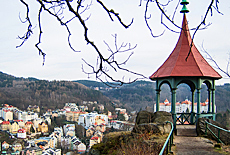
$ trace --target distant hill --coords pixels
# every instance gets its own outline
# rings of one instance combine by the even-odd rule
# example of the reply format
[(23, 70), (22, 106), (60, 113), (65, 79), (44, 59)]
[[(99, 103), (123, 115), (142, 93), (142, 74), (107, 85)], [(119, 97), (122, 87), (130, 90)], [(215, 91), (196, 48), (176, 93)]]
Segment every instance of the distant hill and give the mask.
[[(28, 107), (29, 104), (34, 105), (38, 105), (45, 110), (49, 108), (52, 109), (58, 108), (62, 108), (66, 102), (73, 102), (78, 104), (82, 104), (82, 101), (98, 101), (98, 103), (105, 105), (108, 110), (113, 111), (115, 107), (121, 107), (125, 108), (129, 111), (131, 111), (149, 108), (152, 109), (155, 102), (155, 83), (151, 81), (138, 81), (134, 83), (125, 85), (120, 88), (111, 88), (100, 82), (94, 81), (85, 80), (69, 81), (52, 81), (40, 80), (32, 77), (28, 78), (16, 77), (0, 72), (0, 104), (7, 103), (18, 107), (23, 110)], [(225, 111), (230, 108), (230, 84), (226, 83), (226, 84), (220, 86), (216, 86), (216, 103), (218, 112)], [(186, 84), (182, 84), (178, 86), (177, 92), (177, 96), (176, 100), (180, 102), (185, 100), (186, 98), (191, 100), (191, 95), (190, 88)], [(160, 101), (163, 102), (167, 98), (170, 102), (171, 98), (171, 93), (168, 85), (164, 84), (161, 88), (161, 96)], [(203, 84), (201, 92), (201, 102), (204, 102), (207, 98), (207, 88)]]
[(101, 104), (104, 104), (109, 111), (114, 111), (114, 106), (113, 108), (112, 103), (109, 98), (105, 96), (99, 91), (94, 90), (89, 88), (82, 84), (76, 82), (66, 81), (53, 81), (39, 80), (35, 78), (20, 78), (0, 72), (0, 104), (10, 104), (19, 108), (23, 110), (27, 108), (29, 104), (30, 105), (36, 105), (40, 106), (40, 108), (45, 110), (50, 109), (62, 108), (66, 102), (73, 102), (81, 105), (83, 101), (96, 101)]
[(98, 87), (99, 88), (104, 89), (109, 87), (107, 86), (101, 82), (94, 81), (88, 80), (77, 80), (72, 82), (77, 82), (82, 84), (92, 89), (94, 89)]

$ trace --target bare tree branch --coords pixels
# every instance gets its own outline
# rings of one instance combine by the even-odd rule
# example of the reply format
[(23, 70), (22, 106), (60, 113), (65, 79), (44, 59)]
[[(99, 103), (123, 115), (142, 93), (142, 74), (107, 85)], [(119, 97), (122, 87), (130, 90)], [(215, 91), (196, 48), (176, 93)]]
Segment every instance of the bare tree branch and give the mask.
[[(32, 24), (29, 17), (29, 6), (28, 5), (24, 0), (20, 0), (22, 4), (26, 6), (26, 20), (24, 21), (21, 20), (23, 24), (24, 23), (28, 22), (28, 25), (26, 33), (21, 37), (19, 35), (18, 38), (22, 40), (22, 43), (20, 45), (16, 46), (16, 48), (21, 47), (25, 42), (26, 41), (27, 41), (33, 32), (32, 31)], [(20, 19), (20, 16), (19, 17)]]
[(230, 77), (229, 71), (230, 59), (230, 52), (229, 54), (228, 61), (227, 59), (226, 71), (222, 69), (214, 59), (205, 49), (203, 45), (203, 42), (202, 45), (202, 51), (208, 56), (205, 58), (213, 63), (215, 68), (219, 70), (227, 76)]
[(164, 30), (161, 34), (157, 35), (154, 35), (152, 30), (150, 26), (149, 27), (148, 19), (152, 18), (151, 17), (151, 13), (149, 18), (148, 16), (147, 18), (148, 5), (150, 1), (151, 0), (148, 0), (146, 3), (145, 11), (145, 15), (144, 16), (145, 22), (148, 28), (149, 29), (152, 36), (153, 37), (159, 37), (163, 35), (165, 31)]
[[(195, 35), (202, 25), (206, 25), (205, 22), (208, 14), (210, 11), (212, 16), (212, 9), (214, 1), (214, 0), (212, 0), (208, 7), (208, 8), (203, 19), (200, 24), (196, 27), (194, 34), (193, 32), (192, 40), (190, 44), (190, 49), (188, 54), (186, 58), (186, 60), (187, 60), (191, 52), (191, 49), (193, 45), (193, 42)], [(217, 1), (219, 0), (216, 0)], [(217, 7), (218, 9), (218, 6)], [(218, 12), (219, 14), (219, 11)]]
[(41, 24), (41, 17), (42, 7), (40, 7), (38, 15), (39, 30), (39, 38), (38, 43), (35, 44), (35, 45), (39, 52), (39, 56), (41, 54), (43, 57), (43, 66), (45, 62), (45, 55), (46, 55), (41, 49), (40, 47), (39, 49), (39, 45), (41, 42), (41, 36), (43, 32), (42, 33)]
[[(88, 66), (91, 70), (91, 72), (86, 72), (82, 67), (82, 71), (88, 75), (88, 76), (93, 75), (98, 79), (103, 82), (103, 78), (107, 80), (106, 84), (113, 86), (120, 86), (127, 83), (132, 83), (138, 79), (147, 78), (141, 74), (136, 73), (124, 67), (130, 59), (133, 54), (133, 50), (135, 49), (137, 45), (133, 46), (129, 43), (122, 42), (118, 47), (117, 35), (113, 35), (114, 39), (114, 44), (115, 48), (112, 48), (105, 40), (104, 42), (108, 49), (109, 55), (107, 58), (103, 53), (104, 53), (89, 35), (89, 28), (87, 22), (91, 17), (90, 13), (86, 18), (84, 13), (90, 10), (90, 9), (93, 4), (97, 4), (101, 6), (102, 10), (107, 13), (111, 21), (114, 21), (115, 17), (120, 24), (120, 25), (127, 29), (134, 23), (134, 17), (129, 24), (125, 24), (122, 20), (120, 14), (113, 10), (108, 8), (102, 0), (95, 0), (97, 1), (89, 0), (37, 0), (36, 2), (39, 6), (37, 23), (38, 21), (38, 28), (39, 32), (38, 36), (38, 40), (35, 46), (38, 50), (39, 54), (43, 56), (43, 65), (44, 65), (46, 53), (39, 47), (42, 43), (42, 33), (43, 35), (41, 20), (42, 14), (45, 13), (56, 19), (65, 29), (68, 33), (67, 40), (70, 48), (75, 52), (81, 52), (74, 49), (72, 45), (70, 40), (72, 29), (70, 29), (69, 24), (74, 21), (78, 21), (80, 25), (83, 29), (83, 37), (87, 45), (91, 46), (93, 51), (97, 53), (95, 66), (88, 62), (84, 59), (82, 59), (86, 66)], [(171, 3), (175, 0), (169, 0), (163, 3), (159, 0), (148, 0), (144, 1), (140, 0), (140, 4), (145, 3), (145, 8), (144, 15), (145, 23), (150, 32), (153, 37), (158, 37), (164, 34), (165, 30), (157, 36), (153, 33), (154, 31), (149, 23), (150, 18), (151, 20), (151, 15), (148, 11), (149, 6), (155, 4), (161, 13), (161, 24), (167, 29), (173, 32), (176, 32), (166, 24), (163, 18), (166, 18), (175, 28), (184, 29), (176, 24), (174, 21), (174, 18), (178, 8), (180, 0), (175, 1), (178, 1), (173, 13), (171, 15), (166, 12), (166, 7), (169, 7)], [(22, 40), (21, 44), (16, 47), (21, 47), (31, 36), (33, 32), (32, 29), (32, 23), (30, 18), (29, 1), (23, 0), (19, 0), (26, 8), (26, 15), (25, 20), (22, 20), (20, 16), (19, 17), (22, 23), (26, 23), (28, 24), (26, 33), (22, 36), (17, 38)], [(197, 27), (189, 30), (195, 30), (192, 37), (192, 42), (190, 46), (192, 47), (194, 37), (198, 30), (207, 28), (211, 24), (206, 24), (206, 20), (209, 12), (213, 15), (213, 9), (215, 9), (217, 13), (221, 14), (218, 6), (219, 0), (211, 0), (203, 19)], [(133, 80), (126, 82), (124, 80), (125, 77), (117, 79), (112, 76), (111, 71), (124, 71), (135, 75), (139, 77)], [(122, 61), (118, 61), (117, 56), (123, 53), (128, 53), (126, 52), (130, 52), (126, 59)], [(190, 50), (187, 57), (188, 57), (191, 51), (191, 47)]]
[(131, 23), (128, 25), (124, 24), (119, 15), (119, 13), (114, 13), (116, 12), (112, 9), (108, 10), (110, 9), (107, 9), (107, 7), (99, 0), (96, 1), (102, 6), (104, 10), (107, 10), (106, 11), (108, 14), (111, 20), (113, 21), (113, 19), (111, 15), (111, 14), (115, 15), (123, 27), (124, 26), (126, 28), (130, 27), (132, 24), (134, 19), (132, 19)]
[[(119, 45), (118, 47), (117, 40), (117, 35), (113, 35), (115, 44), (115, 50), (112, 50), (112, 49), (107, 42), (104, 41), (105, 45), (108, 47), (108, 51), (111, 53), (103, 62), (107, 64), (109, 66), (102, 65), (103, 67), (101, 68), (101, 60), (99, 56), (97, 60), (96, 66), (94, 66), (90, 64), (85, 60), (83, 59), (86, 65), (92, 69), (92, 72), (87, 72), (85, 71), (83, 65), (81, 70), (89, 76), (92, 75), (96, 75), (96, 78), (103, 82), (102, 78), (103, 74), (107, 79), (112, 80), (112, 83), (107, 80), (106, 85), (113, 87), (121, 86), (124, 84), (132, 83), (133, 82), (139, 79), (142, 79), (147, 78), (141, 74), (137, 73), (134, 72), (122, 67), (122, 66), (126, 64), (130, 58), (132, 56), (133, 52), (122, 62), (119, 62), (114, 59), (115, 55), (131, 51), (135, 49), (137, 45), (133, 46), (133, 47), (129, 44), (125, 43), (121, 43), (120, 47)], [(115, 79), (109, 74), (110, 70), (109, 68), (113, 69), (115, 72), (119, 72), (117, 71), (120, 70), (133, 74), (137, 75), (143, 78), (137, 78), (133, 80), (128, 80), (130, 81), (126, 82), (122, 80), (117, 80)]]
[[(68, 33), (68, 42), (69, 46), (73, 51), (78, 52), (72, 46), (70, 40), (71, 32), (68, 24), (72, 22), (73, 20), (77, 19), (80, 23), (84, 30), (84, 38), (87, 44), (93, 47), (98, 55), (97, 62), (96, 66), (87, 63), (83, 58), (83, 62), (93, 70), (89, 73), (84, 72), (89, 75), (93, 74), (96, 75), (96, 78), (102, 80), (102, 75), (104, 75), (107, 79), (116, 83), (116, 85), (121, 85), (127, 82), (120, 80), (115, 79), (109, 74), (110, 69), (114, 70), (116, 73), (119, 69), (139, 76), (144, 77), (143, 75), (130, 71), (122, 66), (125, 65), (130, 58), (133, 52), (122, 62), (117, 62), (114, 57), (119, 53), (123, 53), (134, 49), (137, 46), (131, 47), (131, 44), (126, 44), (122, 43), (120, 47), (116, 47), (116, 50), (114, 51), (110, 48), (111, 55), (106, 59), (98, 47), (88, 36), (88, 28), (86, 22), (90, 18), (90, 14), (85, 20), (83, 17), (84, 12), (88, 11), (92, 5), (92, 0), (88, 3), (88, 1), (84, 0), (78, 0), (74, 1), (75, 5), (72, 4), (72, 1), (68, 0), (38, 0), (40, 7), (38, 14), (38, 24), (39, 30), (38, 41), (35, 45), (39, 52), (39, 54), (43, 56), (43, 65), (44, 65), (46, 53), (38, 46), (42, 44), (42, 36), (43, 30), (42, 32), (41, 16), (43, 12), (45, 12), (54, 17), (59, 22), (61, 26), (64, 26)], [(133, 22), (133, 18), (130, 24), (126, 25), (121, 19), (119, 13), (117, 13), (112, 9), (108, 9), (101, 0), (97, 0), (96, 2), (101, 5), (103, 9), (107, 12), (111, 20), (114, 21), (112, 16), (116, 17), (120, 24), (125, 28), (129, 28)], [(22, 46), (24, 42), (30, 38), (32, 31), (31, 29), (32, 25), (29, 15), (29, 5), (23, 0), (19, 0), (27, 7), (26, 21), (20, 20), (24, 23), (29, 23), (28, 29), (24, 36), (18, 38), (23, 40), (21, 45), (17, 47)], [(72, 17), (70, 19), (66, 19), (65, 13), (68, 8), (68, 13), (72, 13)], [(115, 47), (118, 44), (115, 42)], [(128, 47), (128, 50), (123, 48)], [(127, 83), (133, 82), (132, 80)], [(115, 34), (115, 40), (117, 40)], [(109, 47), (108, 43), (107, 45), (108, 49)]]

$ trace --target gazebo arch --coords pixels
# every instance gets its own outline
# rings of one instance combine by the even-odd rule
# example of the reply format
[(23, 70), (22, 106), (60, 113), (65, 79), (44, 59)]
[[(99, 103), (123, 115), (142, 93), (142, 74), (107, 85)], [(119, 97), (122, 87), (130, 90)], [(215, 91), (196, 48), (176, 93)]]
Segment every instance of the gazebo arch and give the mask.
[[(172, 97), (171, 98), (171, 111), (173, 118), (175, 128), (176, 126), (177, 115), (176, 110), (176, 94), (177, 86), (183, 83), (187, 84), (190, 87), (192, 95), (192, 106), (191, 110), (190, 123), (194, 124), (197, 119), (201, 117), (210, 117), (215, 121), (215, 80), (222, 78), (208, 63), (203, 57), (192, 42), (187, 22), (186, 15), (184, 14), (182, 25), (182, 29), (180, 33), (180, 36), (177, 43), (175, 48), (165, 62), (159, 67), (157, 71), (153, 73), (150, 77), (151, 80), (156, 81), (156, 111), (159, 111), (160, 92), (162, 84), (167, 83), (170, 88)], [(209, 101), (208, 112), (207, 114), (201, 114), (200, 104), (201, 102), (201, 97), (200, 93), (201, 91), (201, 87), (203, 83), (207, 85), (208, 91), (208, 97)], [(197, 108), (195, 113), (194, 107), (195, 99), (195, 92), (197, 97)], [(191, 43), (192, 43), (192, 47), (190, 48)]]

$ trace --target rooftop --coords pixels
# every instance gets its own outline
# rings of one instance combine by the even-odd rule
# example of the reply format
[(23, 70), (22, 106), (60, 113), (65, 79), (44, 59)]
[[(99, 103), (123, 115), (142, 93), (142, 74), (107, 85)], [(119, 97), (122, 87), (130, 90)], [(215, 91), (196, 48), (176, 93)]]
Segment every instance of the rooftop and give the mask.
[[(209, 77), (217, 79), (220, 79), (221, 77), (208, 63), (203, 57), (200, 53), (196, 47), (192, 42), (192, 37), (191, 39), (187, 22), (186, 15), (184, 14), (182, 26), (182, 29), (180, 33), (180, 36), (176, 45), (176, 46), (173, 51), (164, 63), (159, 67), (157, 71), (153, 73), (150, 77), (150, 79), (154, 80), (155, 79), (167, 77), (182, 77), (186, 76), (191, 77)], [(190, 52), (190, 48), (191, 42), (192, 44), (191, 50)]]

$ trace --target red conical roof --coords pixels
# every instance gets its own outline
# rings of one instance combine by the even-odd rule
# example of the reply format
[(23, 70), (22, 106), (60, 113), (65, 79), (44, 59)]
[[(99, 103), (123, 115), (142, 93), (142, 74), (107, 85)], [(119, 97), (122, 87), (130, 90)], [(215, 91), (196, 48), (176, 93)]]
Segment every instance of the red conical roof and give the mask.
[[(187, 22), (186, 15), (184, 14), (182, 26), (183, 29), (181, 30), (179, 39), (178, 40), (177, 44), (173, 51), (168, 58), (158, 70), (150, 76), (150, 79), (154, 79), (166, 77), (188, 76), (197, 77), (210, 77), (218, 79), (222, 78), (208, 63), (199, 52), (195, 46), (194, 43), (191, 49), (191, 52), (189, 56), (188, 55), (190, 49), (190, 45), (192, 41), (189, 31), (188, 25)], [(187, 55), (188, 57), (186, 61), (186, 59)]]

